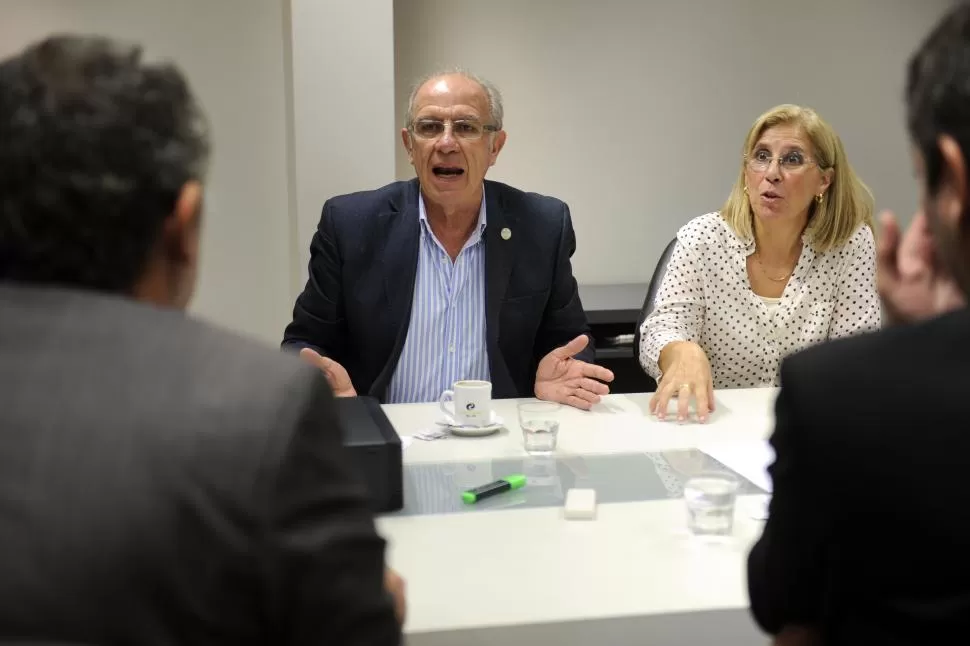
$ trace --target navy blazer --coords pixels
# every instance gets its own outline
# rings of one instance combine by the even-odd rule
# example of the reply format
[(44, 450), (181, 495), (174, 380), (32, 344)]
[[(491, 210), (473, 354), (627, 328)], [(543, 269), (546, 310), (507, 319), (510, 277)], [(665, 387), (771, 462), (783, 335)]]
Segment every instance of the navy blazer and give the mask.
[[(283, 348), (311, 347), (345, 366), (358, 393), (373, 395), (382, 401), (404, 346), (410, 319), (420, 240), (418, 179), (393, 183), (379, 189), (334, 197), (324, 204), (322, 215), (310, 249), (309, 280), (294, 306), (293, 319), (284, 332)], [(589, 330), (569, 261), (575, 249), (575, 237), (567, 204), (554, 198), (527, 193), (498, 182), (485, 181), (486, 217), (485, 245), (487, 350), (494, 398), (533, 397), (537, 362), (549, 352)], [(593, 362), (592, 337), (589, 346), (576, 358)], [(512, 233), (507, 241), (500, 234), (506, 227)]]

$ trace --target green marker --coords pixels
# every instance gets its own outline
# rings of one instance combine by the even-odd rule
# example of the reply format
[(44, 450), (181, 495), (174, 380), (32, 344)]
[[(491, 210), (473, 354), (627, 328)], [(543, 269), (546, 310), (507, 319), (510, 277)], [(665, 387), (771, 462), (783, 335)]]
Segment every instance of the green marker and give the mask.
[(474, 489), (461, 493), (462, 500), (467, 504), (471, 504), (483, 499), (506, 491), (518, 489), (522, 487), (526, 484), (526, 476), (522, 475), (511, 475), (506, 477)]

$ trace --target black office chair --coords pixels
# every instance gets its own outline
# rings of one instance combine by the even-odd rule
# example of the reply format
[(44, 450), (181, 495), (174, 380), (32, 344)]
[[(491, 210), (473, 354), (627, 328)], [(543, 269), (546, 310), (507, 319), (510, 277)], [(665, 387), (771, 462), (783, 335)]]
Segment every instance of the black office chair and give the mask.
[(649, 284), (645, 298), (637, 320), (634, 336), (634, 359), (637, 365), (640, 366), (639, 360), (641, 337), (641, 327), (644, 321), (653, 310), (655, 306), (656, 298), (666, 272), (672, 254), (677, 242), (676, 237), (667, 244), (658, 261)]

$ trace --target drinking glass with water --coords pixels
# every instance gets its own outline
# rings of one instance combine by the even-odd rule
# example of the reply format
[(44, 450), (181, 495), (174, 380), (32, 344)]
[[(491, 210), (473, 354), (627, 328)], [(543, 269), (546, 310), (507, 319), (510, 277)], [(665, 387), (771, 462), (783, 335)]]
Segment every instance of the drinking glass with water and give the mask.
[(518, 403), (518, 413), (519, 421), (523, 434), (523, 442), (526, 452), (535, 455), (548, 455), (553, 453), (557, 446), (561, 405), (553, 402), (539, 401), (527, 401)]
[(701, 473), (691, 477), (685, 484), (684, 493), (688, 514), (688, 528), (696, 535), (721, 536), (730, 535), (733, 531), (735, 503), (740, 482), (736, 477), (726, 472), (713, 471)]

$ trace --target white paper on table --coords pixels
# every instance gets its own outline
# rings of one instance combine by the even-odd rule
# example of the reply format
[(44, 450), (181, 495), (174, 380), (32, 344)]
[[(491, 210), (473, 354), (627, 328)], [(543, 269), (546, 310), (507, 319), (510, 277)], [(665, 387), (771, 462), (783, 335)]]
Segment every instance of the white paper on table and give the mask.
[(772, 482), (767, 470), (774, 460), (775, 454), (769, 443), (764, 440), (752, 440), (748, 441), (715, 443), (697, 446), (697, 449), (709, 455), (767, 492), (772, 492)]

